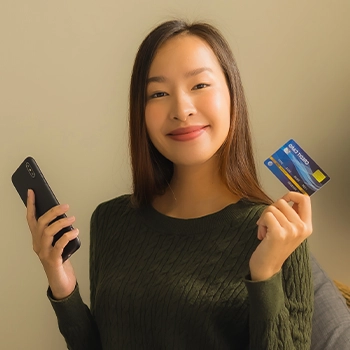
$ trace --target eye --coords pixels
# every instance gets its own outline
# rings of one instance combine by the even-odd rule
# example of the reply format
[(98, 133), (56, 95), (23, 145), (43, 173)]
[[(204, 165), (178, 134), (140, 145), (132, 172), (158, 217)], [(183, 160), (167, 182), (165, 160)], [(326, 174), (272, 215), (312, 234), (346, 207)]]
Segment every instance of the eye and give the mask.
[(165, 92), (158, 92), (151, 94), (149, 97), (149, 99), (153, 99), (163, 97), (169, 95)]
[(209, 84), (201, 83), (196, 85), (193, 87), (193, 90), (197, 90), (205, 88), (209, 86)]

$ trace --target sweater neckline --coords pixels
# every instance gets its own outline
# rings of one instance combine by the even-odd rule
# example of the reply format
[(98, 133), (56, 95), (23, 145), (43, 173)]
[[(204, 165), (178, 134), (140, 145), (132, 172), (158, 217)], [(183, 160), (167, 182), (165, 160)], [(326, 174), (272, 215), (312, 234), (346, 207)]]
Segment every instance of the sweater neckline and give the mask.
[(242, 209), (247, 208), (247, 202), (241, 199), (235, 203), (231, 203), (219, 211), (196, 218), (177, 218), (168, 216), (159, 212), (150, 204), (141, 209), (140, 210), (141, 214), (146, 225), (150, 227), (154, 230), (168, 234), (187, 235), (192, 234), (196, 234), (214, 230), (232, 224), (242, 217)]

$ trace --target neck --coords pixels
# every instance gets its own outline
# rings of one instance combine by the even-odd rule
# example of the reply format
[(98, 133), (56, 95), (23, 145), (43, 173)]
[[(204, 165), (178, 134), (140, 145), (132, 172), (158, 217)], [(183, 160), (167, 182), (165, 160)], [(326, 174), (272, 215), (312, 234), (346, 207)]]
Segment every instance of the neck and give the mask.
[(174, 166), (174, 174), (170, 184), (164, 195), (155, 198), (153, 205), (155, 209), (164, 214), (172, 217), (185, 218), (192, 218), (204, 216), (218, 211), (230, 204), (238, 201), (239, 197), (233, 194), (227, 187), (222, 180), (218, 170), (218, 166), (215, 159), (204, 164), (192, 166)]

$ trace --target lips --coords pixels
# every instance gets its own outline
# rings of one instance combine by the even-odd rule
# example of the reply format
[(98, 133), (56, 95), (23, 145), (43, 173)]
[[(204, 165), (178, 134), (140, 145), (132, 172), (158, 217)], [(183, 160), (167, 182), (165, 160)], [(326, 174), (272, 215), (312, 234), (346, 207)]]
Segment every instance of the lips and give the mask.
[(208, 126), (209, 125), (200, 125), (196, 126), (192, 126), (183, 128), (179, 128), (174, 130), (167, 134), (170, 138), (176, 141), (187, 141), (192, 140), (200, 136), (205, 130)]

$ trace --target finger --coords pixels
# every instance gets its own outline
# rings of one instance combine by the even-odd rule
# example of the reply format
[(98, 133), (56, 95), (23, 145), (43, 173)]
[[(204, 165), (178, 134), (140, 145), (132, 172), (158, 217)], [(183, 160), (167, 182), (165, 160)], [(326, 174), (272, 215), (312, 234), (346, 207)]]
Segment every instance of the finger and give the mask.
[(277, 225), (281, 227), (286, 227), (290, 225), (290, 223), (286, 217), (278, 208), (273, 205), (270, 205), (263, 213), (258, 221), (258, 225), (266, 226), (267, 228), (274, 227)]
[(68, 211), (69, 207), (69, 205), (68, 204), (64, 204), (62, 205), (58, 205), (54, 207), (53, 207), (40, 217), (38, 220), (39, 225), (43, 227), (47, 226), (55, 219), (59, 216), (64, 214)]
[(293, 208), (298, 214), (301, 220), (305, 222), (306, 223), (311, 225), (312, 217), (311, 201), (310, 196), (306, 195), (296, 192), (290, 192), (285, 195), (282, 198), (288, 202), (293, 202)]
[(281, 236), (282, 232), (285, 232), (285, 229), (289, 229), (290, 224), (283, 214), (275, 207), (271, 206), (265, 211), (261, 217), (258, 222), (259, 227), (258, 228), (258, 239), (262, 240), (267, 237), (271, 238), (277, 236)]
[(61, 257), (64, 249), (70, 241), (76, 238), (79, 234), (79, 231), (76, 227), (75, 229), (68, 232), (63, 235), (62, 236), (55, 244), (52, 248), (52, 257), (57, 259)]
[(267, 227), (262, 225), (258, 225), (258, 228), (257, 237), (259, 240), (263, 240), (266, 236), (267, 232)]
[(297, 222), (301, 220), (300, 216), (299, 215), (289, 204), (284, 198), (281, 198), (271, 205), (277, 208), (287, 219), (290, 222)]
[(65, 217), (57, 221), (45, 228), (45, 229), (42, 236), (42, 241), (43, 245), (47, 246), (51, 245), (53, 240), (53, 236), (59, 232), (63, 229), (73, 224), (75, 220), (74, 216), (70, 217)]
[(76, 219), (75, 218), (74, 216), (69, 216), (71, 217), (64, 217), (56, 221), (47, 227), (45, 231), (48, 235), (52, 236), (64, 228), (68, 227), (74, 223)]
[(36, 220), (36, 216), (35, 199), (35, 195), (33, 190), (29, 189), (28, 188), (27, 197), (27, 220), (30, 227), (33, 226)]

